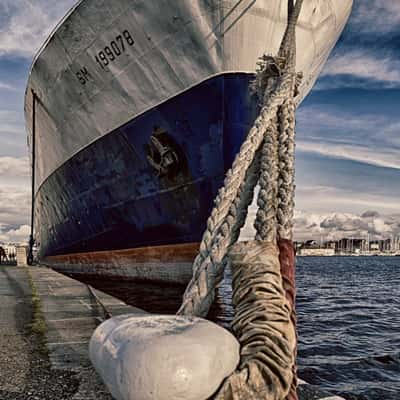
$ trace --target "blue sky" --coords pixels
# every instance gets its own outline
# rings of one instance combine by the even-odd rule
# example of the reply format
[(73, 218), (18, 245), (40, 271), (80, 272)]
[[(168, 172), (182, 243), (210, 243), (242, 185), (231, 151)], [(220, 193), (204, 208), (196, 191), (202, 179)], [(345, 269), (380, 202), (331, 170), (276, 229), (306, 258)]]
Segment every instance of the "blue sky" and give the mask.
[[(342, 234), (363, 236), (368, 233), (379, 236), (399, 235), (400, 209), (400, 37), (400, 2), (396, 0), (355, 0), (351, 18), (312, 92), (299, 109), (297, 131), (297, 234), (301, 236), (312, 232), (316, 235)], [(331, 212), (338, 214), (338, 224), (328, 229), (323, 229), (325, 219), (332, 219)], [(366, 209), (375, 212), (365, 214)]]
[[(400, 235), (400, 63), (400, 2), (396, 0), (355, 0), (352, 16), (315, 87), (298, 111), (297, 148), (296, 238), (346, 236), (362, 236), (368, 233), (377, 237)], [(0, 241), (23, 240), (28, 234), (30, 184), (23, 110), (23, 97), (30, 64), (35, 52), (57, 22), (73, 4), (75, 0), (2, 0), (0, 6)]]

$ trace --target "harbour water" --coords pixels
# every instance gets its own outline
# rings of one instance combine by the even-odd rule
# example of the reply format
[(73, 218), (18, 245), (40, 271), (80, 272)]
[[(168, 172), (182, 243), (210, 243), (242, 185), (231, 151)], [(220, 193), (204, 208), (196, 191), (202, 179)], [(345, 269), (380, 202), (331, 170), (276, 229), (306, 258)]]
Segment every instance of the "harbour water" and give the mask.
[[(299, 341), (299, 376), (308, 382), (350, 400), (398, 400), (400, 396), (400, 257), (298, 257), (297, 262), (297, 285), (298, 291), (297, 302)], [(154, 313), (174, 313), (179, 306), (184, 288), (128, 281), (121, 282), (84, 277), (86, 282), (125, 301), (129, 304)], [(210, 313), (209, 318), (227, 327), (233, 315), (233, 309), (231, 303), (230, 274), (228, 270), (224, 281), (218, 291), (217, 300)]]

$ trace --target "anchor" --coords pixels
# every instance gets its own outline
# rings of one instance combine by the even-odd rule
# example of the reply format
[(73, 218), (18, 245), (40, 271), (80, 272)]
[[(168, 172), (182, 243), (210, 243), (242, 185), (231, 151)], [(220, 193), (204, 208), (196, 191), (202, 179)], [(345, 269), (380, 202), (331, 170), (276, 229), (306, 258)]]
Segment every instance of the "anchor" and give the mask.
[(156, 172), (158, 177), (170, 175), (175, 173), (179, 164), (179, 158), (176, 151), (170, 145), (163, 143), (162, 138), (163, 136), (167, 136), (167, 132), (162, 129), (156, 126), (151, 137), (150, 136), (149, 151), (147, 158), (148, 162), (153, 168)]

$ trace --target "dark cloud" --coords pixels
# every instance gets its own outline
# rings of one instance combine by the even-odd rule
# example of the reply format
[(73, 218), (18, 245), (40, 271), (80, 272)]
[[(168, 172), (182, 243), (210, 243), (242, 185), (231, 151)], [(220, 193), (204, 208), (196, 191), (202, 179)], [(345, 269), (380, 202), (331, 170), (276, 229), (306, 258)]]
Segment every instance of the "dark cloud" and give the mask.
[(365, 211), (362, 215), (361, 213), (361, 218), (373, 218), (378, 217), (380, 216), (379, 212), (375, 211), (367, 210), (369, 211)]

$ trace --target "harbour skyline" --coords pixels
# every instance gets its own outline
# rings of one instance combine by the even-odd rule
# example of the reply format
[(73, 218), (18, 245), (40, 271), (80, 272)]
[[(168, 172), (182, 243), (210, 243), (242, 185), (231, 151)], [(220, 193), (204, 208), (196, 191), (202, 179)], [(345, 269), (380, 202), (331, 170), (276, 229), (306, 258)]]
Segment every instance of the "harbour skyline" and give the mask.
[[(397, 34), (400, 24), (400, 6), (388, 1), (370, 0), (356, 3), (349, 24), (326, 66), (315, 88), (299, 109), (297, 116), (297, 180), (295, 230), (297, 240), (324, 235), (373, 235), (377, 237), (396, 236), (400, 233), (400, 206), (398, 200), (400, 193), (399, 131), (400, 127), (397, 105), (400, 99), (400, 75), (398, 67), (400, 62)], [(0, 131), (1, 135), (0, 160), (0, 241), (25, 241), (29, 233), (30, 178), (23, 113), (23, 96), (30, 64), (35, 52), (58, 21), (75, 2), (66, 0), (55, 3), (45, 0), (39, 0), (34, 3), (23, 0), (14, 1), (6, 0), (0, 5), (2, 27), (0, 31)]]

